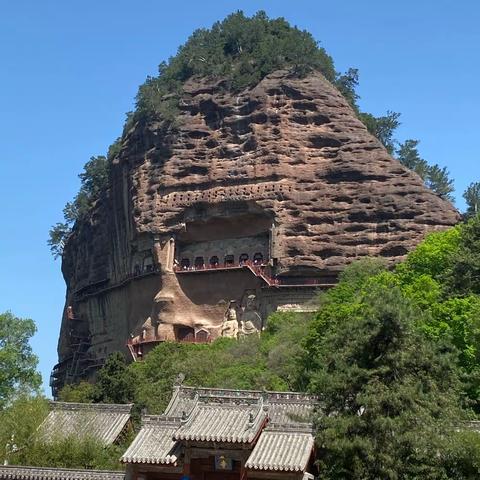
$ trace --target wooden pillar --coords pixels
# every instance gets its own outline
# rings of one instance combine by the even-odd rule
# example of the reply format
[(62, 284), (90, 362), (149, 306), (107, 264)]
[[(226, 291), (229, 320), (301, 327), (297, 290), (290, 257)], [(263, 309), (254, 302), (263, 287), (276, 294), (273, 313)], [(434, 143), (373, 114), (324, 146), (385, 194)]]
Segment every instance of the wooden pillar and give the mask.
[(183, 471), (183, 475), (186, 476), (190, 477), (191, 469), (190, 463), (191, 461), (191, 453), (190, 448), (186, 447), (185, 450), (184, 456)]

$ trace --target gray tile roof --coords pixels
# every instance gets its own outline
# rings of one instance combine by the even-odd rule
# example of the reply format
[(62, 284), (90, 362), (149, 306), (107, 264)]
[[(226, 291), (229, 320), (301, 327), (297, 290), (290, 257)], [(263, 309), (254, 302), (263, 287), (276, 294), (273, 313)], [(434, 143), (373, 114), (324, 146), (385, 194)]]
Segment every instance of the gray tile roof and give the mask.
[(46, 418), (40, 426), (38, 432), (41, 437), (48, 441), (52, 441), (56, 438), (64, 438), (70, 436), (74, 436), (80, 438), (92, 437), (101, 442), (107, 445), (115, 442), (129, 420), (132, 405), (96, 404), (67, 403), (63, 402), (51, 402), (51, 410)]
[(158, 464), (171, 464), (176, 465), (180, 454), (180, 447), (173, 438), (175, 432), (180, 426), (180, 420), (162, 416), (153, 416), (147, 415), (142, 418), (142, 427), (140, 431), (121, 459), (122, 462), (127, 463)]
[(256, 399), (263, 398), (268, 405), (268, 410), (271, 421), (278, 423), (294, 423), (310, 421), (314, 409), (317, 403), (317, 399), (315, 396), (294, 392), (276, 392), (245, 390), (217, 389), (209, 388), (187, 387), (182, 385), (176, 386), (171, 400), (165, 412), (166, 415), (173, 416), (181, 416), (183, 412), (190, 412), (194, 407), (199, 396), (203, 398), (219, 399), (252, 398)]
[(247, 397), (228, 398), (218, 396), (214, 400), (208, 397), (199, 398), (194, 407), (188, 414), (182, 412), (182, 425), (174, 435), (175, 440), (205, 441), (235, 443), (251, 443), (265, 424), (267, 417), (267, 413), (264, 407), (262, 398), (254, 399)]
[(283, 471), (296, 472), (304, 472), (307, 466), (314, 447), (314, 438), (311, 431), (311, 426), (306, 428), (299, 428), (284, 426), (268, 426), (270, 427), (262, 432), (259, 439), (245, 465), (245, 468), (253, 470)]
[(62, 469), (38, 467), (16, 466), (0, 466), (0, 479), (3, 480), (125, 480), (125, 472), (116, 471), (82, 470)]
[(275, 400), (269, 399), (269, 417), (272, 422), (280, 424), (292, 424), (308, 422), (312, 421), (312, 416), (315, 406), (312, 400), (309, 401), (293, 399), (279, 399)]
[(246, 444), (257, 443), (249, 460), (250, 469), (275, 470), (303, 472), (312, 452), (313, 444), (312, 427), (308, 421), (317, 402), (315, 397), (299, 393), (285, 392), (270, 392), (198, 388), (177, 386), (164, 415), (147, 415), (142, 418), (143, 422), (141, 430), (121, 459), (125, 463), (177, 465), (180, 461), (184, 441), (233, 443)]

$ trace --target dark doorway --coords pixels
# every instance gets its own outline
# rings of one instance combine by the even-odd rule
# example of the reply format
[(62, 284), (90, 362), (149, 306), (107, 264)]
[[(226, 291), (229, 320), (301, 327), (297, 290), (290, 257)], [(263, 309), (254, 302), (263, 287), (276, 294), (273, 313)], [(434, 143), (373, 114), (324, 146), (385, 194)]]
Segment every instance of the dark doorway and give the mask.
[(224, 261), (225, 266), (233, 266), (234, 264), (234, 255), (226, 255)]
[(184, 326), (177, 326), (176, 329), (176, 338), (178, 342), (194, 342), (195, 340), (195, 333), (193, 329), (193, 328), (188, 327)]
[(255, 253), (253, 258), (254, 264), (262, 264), (264, 259), (263, 254), (259, 252)]

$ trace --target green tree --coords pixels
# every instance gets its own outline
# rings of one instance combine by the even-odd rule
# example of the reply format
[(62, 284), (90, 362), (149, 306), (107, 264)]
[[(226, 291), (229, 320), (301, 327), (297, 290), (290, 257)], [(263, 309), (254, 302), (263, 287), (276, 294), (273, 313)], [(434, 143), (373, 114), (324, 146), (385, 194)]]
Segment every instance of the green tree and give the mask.
[(40, 396), (21, 395), (0, 412), (0, 446), (5, 455), (1, 460), (14, 465), (29, 465), (47, 467), (111, 469), (123, 469), (118, 460), (127, 447), (128, 436), (118, 445), (105, 446), (92, 437), (80, 438), (74, 435), (66, 438), (49, 439), (48, 443), (41, 437), (37, 435), (38, 428), (49, 412), (48, 400)]
[(317, 341), (308, 359), (315, 364), (307, 366), (311, 371), (310, 390), (319, 396), (322, 413), (316, 419), (317, 440), (321, 448), (319, 453), (321, 478), (364, 479), (389, 479), (412, 478), (434, 479), (447, 478), (442, 460), (431, 451), (443, 452), (445, 439), (461, 423), (462, 413), (458, 407), (460, 384), (450, 348), (431, 341), (414, 327), (421, 313), (414, 310), (399, 288), (380, 284), (370, 289), (361, 300), (361, 307), (355, 315), (347, 315), (340, 321), (318, 323), (314, 326), (322, 331), (316, 335)]
[(472, 218), (461, 227), (458, 248), (452, 255), (451, 265), (445, 273), (445, 281), (450, 294), (467, 295), (472, 293), (476, 295), (480, 295), (480, 216), (477, 215)]
[(38, 361), (37, 357), (33, 353), (29, 341), (36, 331), (35, 323), (30, 319), (24, 319), (16, 317), (10, 312), (6, 312), (0, 315), (0, 409), (4, 407), (14, 396), (20, 392), (26, 392), (38, 389), (41, 383), (41, 378), (36, 369)]
[(454, 201), (453, 193), (454, 191), (454, 181), (450, 178), (449, 173), (446, 167), (441, 168), (439, 165), (436, 164), (429, 166), (427, 175), (426, 180), (426, 185), (441, 197), (446, 200)]
[(0, 412), (0, 451), (5, 454), (5, 458), (0, 458), (0, 461), (10, 463), (18, 463), (18, 456), (23, 455), (24, 451), (31, 443), (33, 437), (39, 426), (48, 414), (49, 409), (47, 400), (40, 396), (30, 396), (27, 394), (20, 394), (2, 410)]
[(195, 31), (184, 45), (180, 47), (176, 56), (160, 64), (158, 77), (150, 77), (140, 88), (137, 97), (137, 116), (161, 115), (166, 112), (175, 117), (175, 101), (183, 83), (191, 77), (210, 77), (223, 78), (226, 87), (235, 91), (257, 84), (260, 80), (273, 71), (284, 68), (289, 69), (293, 75), (301, 76), (315, 69), (321, 71), (332, 83), (336, 77), (332, 59), (317, 43), (309, 33), (293, 27), (283, 18), (269, 19), (265, 12), (261, 11), (251, 17), (247, 17), (240, 11), (227, 16), (222, 22), (217, 22), (209, 29), (200, 29)]
[(463, 198), (464, 198), (467, 204), (467, 208), (466, 215), (469, 217), (475, 216), (479, 213), (480, 209), (480, 182), (472, 182), (468, 187), (463, 194)]
[(255, 336), (250, 336), (239, 341), (223, 338), (217, 340), (211, 344), (184, 344), (165, 342), (159, 345), (148, 354), (142, 362), (133, 363), (130, 367), (136, 380), (136, 398), (138, 403), (153, 413), (161, 413), (167, 405), (170, 398), (173, 386), (179, 375), (185, 376), (184, 382), (188, 385), (223, 388), (287, 390), (288, 386), (286, 381), (269, 368), (269, 352), (276, 343), (270, 338), (268, 344), (264, 344), (262, 339)]
[(441, 283), (445, 274), (451, 267), (453, 263), (453, 257), (459, 249), (463, 227), (460, 225), (441, 232), (430, 233), (425, 238), (416, 248), (409, 253), (405, 261), (401, 263), (395, 268), (402, 284), (410, 284), (414, 283), (415, 279), (421, 276), (428, 276)]
[(375, 136), (385, 147), (390, 154), (393, 154), (395, 147), (394, 131), (400, 126), (399, 116), (400, 118), (400, 113), (388, 111), (385, 116), (377, 117), (369, 113), (363, 112), (359, 114), (359, 117), (366, 126), (369, 132)]
[(49, 238), (47, 243), (50, 248), (51, 252), (55, 259), (62, 256), (65, 245), (71, 233), (71, 227), (68, 223), (62, 222), (58, 222), (49, 230)]
[(358, 107), (357, 102), (360, 97), (359, 96), (356, 91), (359, 83), (359, 74), (358, 69), (351, 68), (345, 73), (337, 76), (337, 78), (335, 81), (335, 85), (347, 100), (358, 114)]
[(68, 384), (63, 387), (60, 391), (58, 395), (58, 400), (64, 402), (87, 403), (93, 403), (96, 398), (96, 388), (94, 384), (84, 381), (82, 381), (77, 384)]
[(97, 469), (122, 470), (123, 466), (119, 463), (119, 459), (126, 449), (126, 445), (119, 446), (115, 445), (110, 445), (106, 446), (93, 437), (79, 438), (72, 434), (70, 437), (58, 439), (46, 442), (36, 438), (32, 438), (27, 448), (19, 450), (17, 454), (12, 456), (12, 463), (23, 465), (44, 466), (63, 468)]
[(96, 402), (124, 404), (134, 401), (134, 391), (135, 379), (129, 370), (124, 357), (120, 352), (113, 352), (107, 359), (105, 363), (98, 373), (96, 381), (94, 394)]
[(396, 150), (396, 158), (404, 165), (408, 168), (416, 172), (424, 181), (426, 185), (443, 198), (453, 202), (452, 192), (454, 191), (453, 181), (450, 177), (446, 168), (442, 168), (437, 165), (429, 165), (427, 161), (420, 157), (418, 150), (419, 140), (408, 139), (404, 143), (400, 144)]
[(101, 155), (99, 156), (92, 156), (88, 162), (84, 166), (84, 171), (78, 175), (81, 181), (81, 192), (85, 193), (88, 198), (92, 200), (98, 199), (99, 195), (103, 192), (108, 184), (109, 178), (109, 164), (107, 158)]
[(415, 171), (424, 181), (428, 174), (429, 167), (427, 162), (420, 157), (417, 147), (420, 141), (418, 140), (407, 139), (404, 143), (400, 144), (396, 150), (396, 158), (405, 166), (411, 170)]
[(480, 435), (475, 431), (457, 431), (448, 437), (445, 447), (442, 453), (442, 461), (448, 478), (454, 480), (458, 479), (473, 480), (479, 478), (480, 472)]
[(303, 377), (303, 367), (301, 362), (305, 354), (305, 347), (302, 339), (304, 338), (312, 319), (312, 314), (288, 312), (276, 312), (269, 316), (266, 329), (262, 334), (261, 341), (259, 347), (267, 358), (266, 363), (266, 368), (284, 382), (282, 386), (279, 381), (275, 389), (283, 389), (305, 391), (306, 385), (302, 383)]

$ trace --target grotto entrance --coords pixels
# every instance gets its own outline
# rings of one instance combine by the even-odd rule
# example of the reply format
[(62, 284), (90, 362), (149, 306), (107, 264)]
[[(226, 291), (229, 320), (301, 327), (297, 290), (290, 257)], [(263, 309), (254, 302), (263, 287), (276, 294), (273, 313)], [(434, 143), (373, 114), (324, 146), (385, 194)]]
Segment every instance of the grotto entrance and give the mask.
[(175, 243), (175, 264), (178, 270), (200, 270), (218, 268), (226, 268), (250, 264), (257, 265), (267, 264), (272, 257), (272, 231), (275, 227), (272, 216), (256, 205), (245, 202), (234, 203), (211, 206), (198, 206), (189, 210), (185, 214), (185, 230), (178, 234)]

